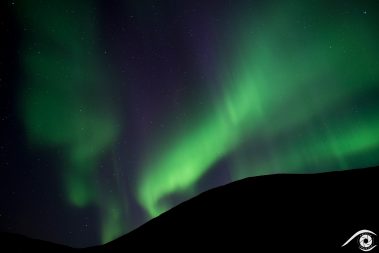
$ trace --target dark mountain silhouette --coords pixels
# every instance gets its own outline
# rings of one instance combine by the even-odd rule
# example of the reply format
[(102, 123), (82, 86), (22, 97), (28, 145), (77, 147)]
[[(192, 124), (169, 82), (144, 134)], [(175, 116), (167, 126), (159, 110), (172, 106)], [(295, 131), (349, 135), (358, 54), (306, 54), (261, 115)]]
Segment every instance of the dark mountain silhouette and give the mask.
[[(143, 252), (153, 250), (157, 252), (209, 251), (256, 252), (308, 252), (312, 251), (323, 252), (361, 252), (358, 248), (357, 238), (341, 249), (342, 244), (358, 231), (365, 228), (379, 234), (378, 219), (379, 213), (377, 202), (379, 166), (365, 169), (302, 175), (286, 174), (263, 176), (240, 180), (205, 192), (175, 207), (143, 225), (137, 229), (105, 245), (82, 249), (86, 252)], [(21, 242), (28, 250), (37, 247), (41, 249), (45, 247), (41, 241), (25, 241)], [(8, 246), (19, 245), (17, 238)], [(56, 245), (46, 244), (46, 247), (59, 247)], [(0, 238), (2, 245), (4, 245), (4, 238)], [(70, 250), (62, 247), (58, 250)]]
[(40, 240), (34, 239), (21, 235), (14, 234), (10, 233), (0, 233), (0, 251), (3, 252), (52, 252), (56, 253), (76, 251), (76, 250), (67, 246), (57, 244)]

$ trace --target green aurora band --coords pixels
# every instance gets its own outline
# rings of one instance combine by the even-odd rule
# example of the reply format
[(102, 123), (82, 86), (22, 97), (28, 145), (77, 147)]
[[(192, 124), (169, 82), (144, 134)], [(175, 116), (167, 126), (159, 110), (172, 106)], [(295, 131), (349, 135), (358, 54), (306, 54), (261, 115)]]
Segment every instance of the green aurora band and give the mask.
[[(166, 197), (179, 192), (192, 196), (197, 182), (220, 160), (229, 154), (234, 156), (235, 167), (231, 169), (234, 180), (255, 175), (288, 172), (310, 173), (339, 168), (344, 169), (374, 165), (379, 163), (379, 120), (377, 114), (378, 104), (373, 104), (374, 108), (353, 108), (349, 106), (356, 99), (376, 91), (379, 78), (378, 43), (378, 25), (373, 25), (373, 21), (362, 14), (362, 18), (346, 19), (343, 14), (315, 6), (310, 8), (300, 1), (293, 5), (267, 9), (257, 17), (247, 11), (238, 15), (241, 24), (234, 24), (230, 37), (235, 38), (233, 53), (219, 61), (218, 81), (224, 87), (220, 96), (216, 97), (216, 103), (208, 105), (209, 111), (200, 116), (193, 116), (191, 130), (188, 126), (185, 131), (178, 130), (176, 135), (171, 132), (165, 136), (168, 144), (162, 150), (162, 144), (153, 152), (153, 156), (146, 158), (145, 170), (138, 185), (138, 198), (152, 218), (171, 207), (169, 201), (164, 201)], [(265, 155), (258, 151), (257, 155), (244, 153), (239, 146), (246, 147), (246, 140), (259, 151), (259, 144), (271, 145)], [(301, 26), (304, 30), (293, 31), (302, 16), (307, 17), (312, 25), (312, 32)], [(333, 19), (320, 20), (314, 13), (332, 13)], [(279, 145), (275, 140), (282, 136), (291, 137), (287, 144)]]
[[(114, 104), (107, 97), (109, 85), (101, 65), (101, 59), (98, 55), (101, 50), (95, 43), (97, 34), (94, 14), (88, 11), (92, 7), (89, 1), (56, 1), (52, 4), (47, 5), (40, 1), (24, 1), (19, 10), (20, 19), (28, 25), (28, 31), (24, 44), (22, 58), (24, 73), (24, 86), (20, 96), (20, 109), (25, 124), (27, 135), (31, 143), (37, 146), (47, 148), (62, 148), (66, 151), (63, 155), (65, 166), (62, 176), (67, 199), (72, 205), (82, 208), (95, 203), (103, 212), (103, 227), (101, 237), (103, 242), (109, 241), (120, 235), (124, 230), (124, 221), (119, 213), (123, 212), (122, 206), (115, 196), (103, 196), (104, 192), (95, 180), (98, 175), (98, 164), (100, 160), (112, 147), (119, 134), (119, 125)], [(62, 13), (62, 10), (67, 10), (71, 7), (81, 12)]]

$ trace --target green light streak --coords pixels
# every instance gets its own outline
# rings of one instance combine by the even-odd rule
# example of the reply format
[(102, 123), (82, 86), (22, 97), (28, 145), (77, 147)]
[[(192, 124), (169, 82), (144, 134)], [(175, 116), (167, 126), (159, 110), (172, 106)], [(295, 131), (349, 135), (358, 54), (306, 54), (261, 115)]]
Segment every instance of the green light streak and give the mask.
[(112, 91), (102, 68), (100, 53), (102, 50), (94, 43), (98, 35), (96, 30), (95, 15), (87, 10), (93, 10), (92, 1), (51, 1), (47, 4), (41, 1), (24, 1), (18, 5), (20, 21), (27, 25), (28, 30), (25, 34), (21, 59), (24, 73), (22, 90), (20, 92), (19, 106), (28, 139), (32, 145), (44, 148), (56, 148), (64, 151), (63, 158), (64, 170), (62, 171), (63, 185), (67, 200), (76, 207), (85, 207), (92, 204), (105, 208), (103, 220), (103, 242), (108, 241), (119, 235), (123, 229), (123, 224), (118, 219), (119, 214), (123, 211), (114, 200), (107, 207), (102, 207), (103, 203), (99, 199), (101, 188), (96, 182), (95, 178), (99, 172), (99, 163), (112, 147), (116, 140), (120, 131), (115, 106), (110, 97)]
[(123, 210), (119, 207), (118, 201), (112, 200), (108, 200), (107, 203), (106, 207), (103, 214), (104, 219), (103, 219), (101, 235), (101, 243), (105, 244), (106, 243), (111, 241), (120, 236), (124, 231), (123, 223), (124, 224), (123, 218), (124, 218), (122, 214)]
[[(258, 137), (266, 136), (268, 141), (279, 135), (302, 127), (332, 110), (339, 110), (358, 94), (367, 94), (374, 89), (379, 76), (379, 65), (376, 47), (379, 38), (371, 36), (376, 33), (376, 28), (368, 21), (357, 19), (346, 20), (342, 15), (333, 18), (333, 25), (328, 19), (315, 25), (312, 32), (306, 30), (294, 32), (298, 19), (297, 15), (305, 15), (293, 6), (286, 6), (284, 12), (282, 8), (266, 10), (258, 20), (247, 12), (245, 21), (243, 15), (239, 12), (239, 20), (243, 20), (239, 26), (233, 26), (236, 44), (233, 59), (226, 59), (219, 64), (220, 70), (217, 78), (224, 88), (221, 96), (216, 99), (216, 106), (209, 105), (209, 109), (204, 116), (192, 115), (192, 125), (187, 131), (178, 129), (176, 134), (171, 132), (167, 134), (167, 146), (160, 145), (147, 159), (138, 186), (138, 199), (152, 218), (170, 208), (170, 204), (161, 202), (165, 197), (177, 192), (186, 192), (191, 187), (222, 158), (233, 151), (248, 139), (252, 142)], [(334, 119), (328, 116), (323, 119), (331, 129), (320, 131), (317, 125), (306, 130), (312, 133), (306, 139), (273, 148), (275, 155), (268, 155), (266, 161), (253, 167), (245, 164), (243, 173), (236, 172), (235, 178), (247, 177), (256, 174), (257, 169), (262, 174), (278, 172), (316, 172), (316, 169), (305, 171), (306, 167), (313, 168), (321, 161), (338, 160), (342, 169), (368, 165), (361, 159), (355, 159), (354, 163), (350, 158), (363, 152), (378, 151), (379, 139), (376, 129), (377, 124), (364, 115), (360, 119), (362, 123), (350, 122), (346, 125), (332, 123)], [(253, 164), (254, 159), (259, 160), (259, 154), (250, 154), (246, 160)], [(315, 15), (307, 10), (306, 15)], [(259, 25), (264, 23), (264, 29)]]

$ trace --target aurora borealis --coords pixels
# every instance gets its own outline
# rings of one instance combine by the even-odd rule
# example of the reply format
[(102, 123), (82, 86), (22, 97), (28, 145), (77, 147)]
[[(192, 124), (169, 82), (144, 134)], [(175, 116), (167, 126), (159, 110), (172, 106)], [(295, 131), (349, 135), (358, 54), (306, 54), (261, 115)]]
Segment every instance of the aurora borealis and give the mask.
[(11, 26), (5, 33), (11, 49), (1, 62), (12, 61), (1, 80), (1, 192), (0, 225), (1, 231), (29, 234), (39, 238), (81, 247), (108, 242), (126, 233), (177, 204), (213, 187), (250, 176), (279, 173), (312, 173), (359, 168), (379, 165), (379, 3), (375, 1), (307, 1), (295, 0), (273, 1), (95, 1), (41, 1), (7, 1), (8, 19), (1, 23)]

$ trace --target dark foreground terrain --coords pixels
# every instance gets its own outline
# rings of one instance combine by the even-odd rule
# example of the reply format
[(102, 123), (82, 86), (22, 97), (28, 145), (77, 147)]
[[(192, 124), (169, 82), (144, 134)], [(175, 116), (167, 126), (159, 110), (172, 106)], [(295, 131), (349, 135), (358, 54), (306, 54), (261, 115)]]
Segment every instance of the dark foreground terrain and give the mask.
[[(183, 252), (192, 251), (201, 252), (205, 251), (214, 252), (219, 251), (242, 252), (364, 252), (359, 249), (359, 236), (344, 247), (340, 247), (357, 231), (366, 229), (379, 234), (378, 219), (379, 215), (378, 200), (379, 167), (317, 174), (298, 175), (288, 174), (264, 176), (244, 179), (203, 193), (179, 205), (124, 236), (104, 245), (79, 250), (87, 252), (153, 252)], [(61, 252), (78, 251), (74, 249), (17, 235), (0, 234), (0, 252)], [(372, 235), (374, 245), (378, 244), (376, 235)], [(373, 248), (370, 252), (377, 252), (379, 248)]]

